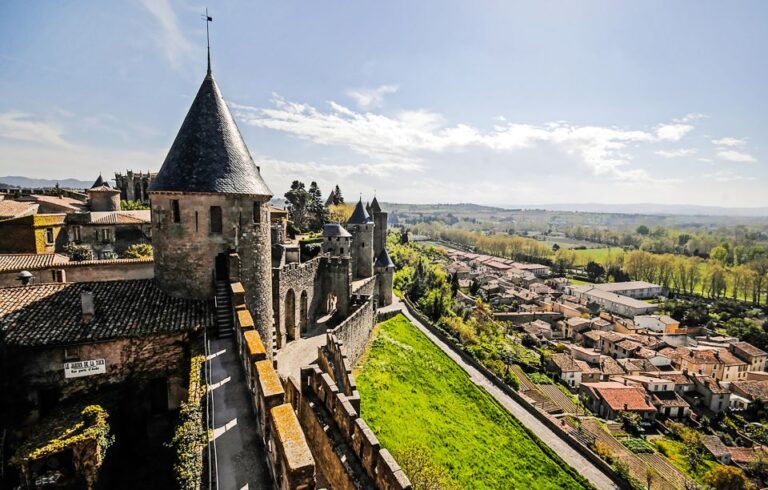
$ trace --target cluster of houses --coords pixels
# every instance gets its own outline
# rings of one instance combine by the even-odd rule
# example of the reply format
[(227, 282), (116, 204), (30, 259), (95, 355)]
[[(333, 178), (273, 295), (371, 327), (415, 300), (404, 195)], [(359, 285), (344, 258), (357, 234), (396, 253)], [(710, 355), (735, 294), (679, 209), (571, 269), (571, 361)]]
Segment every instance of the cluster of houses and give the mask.
[(131, 245), (151, 242), (151, 218), (149, 210), (124, 210), (121, 206), (121, 189), (112, 187), (100, 175), (90, 188), (82, 192), (73, 190), (57, 189), (40, 190), (27, 192), (23, 190), (10, 190), (0, 193), (0, 253), (40, 254), (62, 252), (66, 244), (82, 245), (90, 250), (95, 259), (116, 259)]
[[(449, 249), (447, 272), (458, 275), (460, 286), (467, 287), (474, 281), (496, 309), (496, 318), (508, 322), (532, 344), (549, 347), (556, 352), (546, 359), (547, 370), (575, 393), (594, 414), (610, 420), (622, 412), (635, 412), (647, 423), (659, 416), (676, 419), (693, 414), (710, 417), (726, 409), (743, 410), (756, 402), (768, 402), (768, 374), (765, 370), (768, 353), (732, 337), (710, 337), (703, 335), (700, 328), (685, 327), (669, 316), (656, 314), (657, 305), (643, 300), (658, 298), (666, 293), (661, 286), (641, 281), (583, 285), (572, 285), (566, 278), (550, 278), (549, 267), (538, 264), (524, 264), (501, 258)], [(515, 312), (498, 311), (514, 302), (517, 307)]]

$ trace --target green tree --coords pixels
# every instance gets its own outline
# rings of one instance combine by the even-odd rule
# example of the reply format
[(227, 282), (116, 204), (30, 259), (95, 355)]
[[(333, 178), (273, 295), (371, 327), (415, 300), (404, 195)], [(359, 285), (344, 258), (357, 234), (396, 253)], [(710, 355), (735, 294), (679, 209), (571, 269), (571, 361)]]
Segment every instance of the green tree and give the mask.
[(436, 464), (429, 448), (423, 446), (413, 445), (409, 445), (397, 452), (397, 460), (401, 467), (408, 477), (414, 490), (458, 490), (458, 486), (446, 470), (446, 469)]
[(703, 477), (706, 484), (717, 490), (747, 490), (753, 488), (743, 470), (732, 466), (716, 465)]
[(289, 204), (289, 211), (292, 223), (297, 230), (302, 231), (306, 231), (308, 222), (308, 207), (312, 199), (304, 184), (298, 180), (294, 180), (289, 191), (284, 195)]
[(636, 228), (636, 232), (641, 235), (645, 236), (649, 235), (650, 231), (647, 225), (641, 225)]
[(336, 184), (334, 191), (334, 197), (333, 204), (337, 205), (342, 204), (345, 202), (341, 191), (339, 186), (337, 185)]
[(710, 251), (710, 258), (718, 263), (722, 266), (726, 266), (728, 263), (729, 254), (728, 250), (725, 246), (721, 245), (714, 248)]
[(123, 258), (149, 258), (153, 257), (153, 247), (149, 244), (131, 244), (125, 251), (122, 255)]
[(602, 278), (606, 272), (603, 266), (598, 263), (593, 261), (589, 261), (586, 266), (585, 269), (586, 272), (591, 281), (596, 282)]

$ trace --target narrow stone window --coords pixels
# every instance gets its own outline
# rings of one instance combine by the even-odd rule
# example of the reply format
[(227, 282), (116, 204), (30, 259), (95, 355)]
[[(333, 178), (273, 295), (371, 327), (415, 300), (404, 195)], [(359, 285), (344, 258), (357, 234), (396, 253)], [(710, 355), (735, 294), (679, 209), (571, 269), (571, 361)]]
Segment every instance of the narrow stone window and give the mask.
[(199, 214), (198, 211), (195, 211), (195, 231), (198, 232), (198, 218)]
[(261, 221), (261, 215), (260, 217), (261, 209), (261, 203), (257, 201), (254, 201), (253, 206), (253, 223), (260, 223)]
[(219, 234), (222, 233), (222, 214), (221, 207), (217, 206), (210, 206), (210, 232)]
[(179, 201), (175, 199), (171, 200), (172, 210), (172, 218), (174, 223), (180, 223), (180, 212)]
[(343, 255), (344, 253), (344, 249), (342, 246), (340, 249), (340, 255)]
[(46, 244), (50, 245), (54, 243), (54, 232), (53, 228), (46, 228), (45, 231), (45, 238)]

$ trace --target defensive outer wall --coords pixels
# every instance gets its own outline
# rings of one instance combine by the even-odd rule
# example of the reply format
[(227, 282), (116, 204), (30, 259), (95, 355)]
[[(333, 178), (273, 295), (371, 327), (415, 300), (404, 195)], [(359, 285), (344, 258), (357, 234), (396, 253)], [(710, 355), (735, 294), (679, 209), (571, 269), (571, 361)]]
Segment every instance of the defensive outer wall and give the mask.
[(315, 489), (319, 471), (328, 488), (350, 490), (375, 488), (381, 490), (408, 490), (412, 488), (410, 481), (387, 449), (382, 447), (375, 435), (359, 415), (360, 398), (352, 372), (352, 367), (364, 350), (377, 319), (372, 292), (375, 281), (359, 282), (356, 291), (370, 294), (354, 294), (350, 299), (350, 314), (335, 328), (326, 332), (326, 345), (319, 348), (317, 365), (302, 367), (300, 380), (280, 377), (273, 363), (267, 356), (267, 350), (246, 304), (246, 294), (242, 284), (234, 281), (231, 285), (237, 343), (253, 404), (254, 415), (262, 432), (265, 445), (268, 449), (268, 465), (277, 489)]

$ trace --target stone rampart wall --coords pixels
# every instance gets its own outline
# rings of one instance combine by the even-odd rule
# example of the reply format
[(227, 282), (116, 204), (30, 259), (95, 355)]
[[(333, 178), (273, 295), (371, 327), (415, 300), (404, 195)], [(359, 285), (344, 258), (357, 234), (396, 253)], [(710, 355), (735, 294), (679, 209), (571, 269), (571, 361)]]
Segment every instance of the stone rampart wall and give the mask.
[[(302, 369), (301, 374), (302, 402), (306, 403), (305, 409), (311, 409), (315, 415), (315, 419), (305, 420), (308, 416), (301, 415), (301, 420), (309, 425), (310, 439), (317, 438), (317, 447), (322, 448), (332, 447), (334, 451), (324, 450), (317, 459), (321, 467), (325, 466), (334, 469), (330, 476), (323, 471), (332, 488), (375, 488), (381, 490), (404, 490), (412, 488), (410, 481), (387, 449), (383, 448), (373, 432), (359, 415), (359, 395), (356, 407), (353, 399), (341, 391), (331, 375), (323, 371), (317, 366), (310, 366)], [(319, 423), (319, 427), (311, 428)]]
[(286, 388), (268, 355), (260, 333), (255, 329), (254, 320), (246, 306), (241, 284), (233, 283), (232, 288), (235, 333), (239, 351), (252, 401), (255, 417), (259, 424), (265, 446), (272, 449), (267, 454), (267, 464), (277, 489), (314, 489), (316, 484), (315, 473), (315, 461), (293, 405), (287, 402), (292, 399), (286, 396)]
[[(273, 306), (276, 330), (275, 341), (278, 348), (291, 340), (296, 339), (311, 326), (318, 313), (321, 309), (319, 303), (322, 296), (320, 290), (320, 283), (317, 279), (320, 262), (319, 257), (304, 263), (296, 263), (288, 264), (281, 268), (272, 270)], [(289, 294), (292, 294), (292, 301), (287, 300)], [(287, 311), (292, 306), (293, 312)]]
[(371, 296), (365, 297), (352, 296), (352, 312), (345, 320), (332, 330), (332, 333), (344, 344), (348, 358), (353, 367), (364, 351), (369, 339), (374, 326), (375, 314), (373, 298)]
[(364, 296), (374, 296), (376, 276), (375, 276), (359, 281), (353, 285), (352, 294)]

